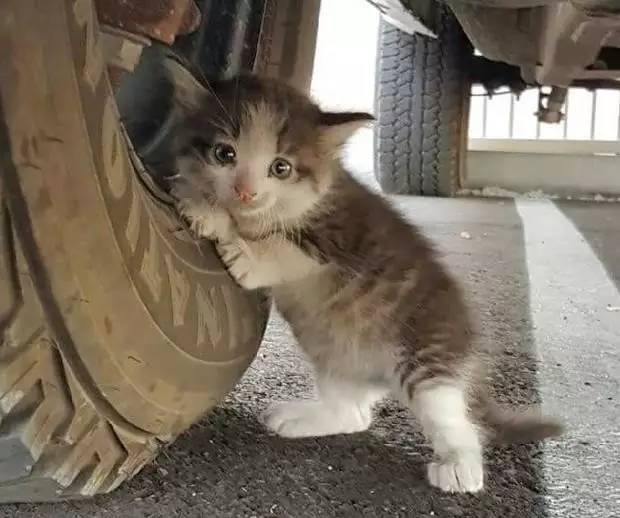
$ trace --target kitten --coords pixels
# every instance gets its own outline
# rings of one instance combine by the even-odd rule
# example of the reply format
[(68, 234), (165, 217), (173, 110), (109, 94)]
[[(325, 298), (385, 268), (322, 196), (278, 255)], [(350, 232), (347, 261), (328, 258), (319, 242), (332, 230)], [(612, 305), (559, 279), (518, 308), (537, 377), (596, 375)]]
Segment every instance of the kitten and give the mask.
[(472, 342), (472, 323), (460, 288), (438, 261), (428, 241), (378, 194), (370, 192), (343, 169), (339, 157), (343, 143), (358, 129), (373, 119), (369, 114), (323, 112), (305, 96), (277, 82), (249, 76), (203, 85), (178, 63), (167, 64), (175, 89), (179, 125), (175, 133), (177, 169), (172, 189), (180, 210), (198, 234), (215, 240), (223, 262), (240, 285), (248, 289), (269, 288), (276, 305), (314, 366), (319, 399), (276, 403), (263, 416), (266, 426), (281, 436), (293, 438), (359, 432), (370, 427), (373, 404), (392, 393), (415, 414), (437, 457), (427, 468), (429, 483), (449, 492), (477, 492), (483, 488), (483, 442), (493, 440), (512, 442), (538, 440), (561, 433), (559, 424), (534, 414), (501, 409), (485, 395), (482, 352)]

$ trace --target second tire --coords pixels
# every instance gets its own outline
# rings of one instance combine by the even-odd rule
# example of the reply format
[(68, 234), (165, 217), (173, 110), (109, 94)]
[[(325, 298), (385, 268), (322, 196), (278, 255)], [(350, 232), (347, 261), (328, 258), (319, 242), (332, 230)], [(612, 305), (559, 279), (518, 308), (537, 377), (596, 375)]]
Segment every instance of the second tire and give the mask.
[(388, 193), (438, 196), (452, 196), (458, 191), (462, 159), (462, 152), (465, 148), (470, 85), (466, 74), (467, 62), (473, 51), (458, 22), (447, 7), (440, 7), (437, 19), (437, 39), (419, 35), (410, 35), (382, 20), (379, 31), (375, 99), (375, 111), (378, 121), (375, 131), (375, 174), (383, 190)]

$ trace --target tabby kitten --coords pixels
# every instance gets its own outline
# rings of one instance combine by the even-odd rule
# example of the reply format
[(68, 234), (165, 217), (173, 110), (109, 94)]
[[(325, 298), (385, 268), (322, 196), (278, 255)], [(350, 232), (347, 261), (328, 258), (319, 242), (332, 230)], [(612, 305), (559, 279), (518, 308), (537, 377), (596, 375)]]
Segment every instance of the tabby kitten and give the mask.
[(177, 171), (171, 187), (179, 208), (199, 235), (215, 240), (223, 262), (240, 285), (246, 289), (269, 288), (277, 306), (315, 368), (318, 399), (276, 403), (265, 412), (264, 424), (282, 437), (304, 437), (359, 432), (370, 427), (373, 405), (389, 394), (395, 395), (416, 415), (437, 457), (427, 468), (430, 484), (451, 492), (477, 492), (483, 488), (483, 443), (488, 440), (515, 441), (539, 440), (560, 433), (558, 424), (533, 413), (523, 414), (498, 408), (485, 394), (482, 354), (471, 341), (472, 323), (460, 288), (438, 261), (428, 241), (381, 198), (358, 183), (340, 164), (340, 150), (349, 137), (374, 118), (366, 113), (326, 113), (301, 94), (275, 81), (248, 76), (204, 85), (172, 60), (167, 66), (175, 87), (178, 123), (176, 134)]

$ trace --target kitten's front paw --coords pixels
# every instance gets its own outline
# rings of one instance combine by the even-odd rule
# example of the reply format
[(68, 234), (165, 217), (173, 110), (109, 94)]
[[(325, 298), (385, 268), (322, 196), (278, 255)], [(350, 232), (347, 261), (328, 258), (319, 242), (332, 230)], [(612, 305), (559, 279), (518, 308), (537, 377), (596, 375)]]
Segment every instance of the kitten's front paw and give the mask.
[(260, 287), (252, 268), (252, 262), (250, 258), (238, 241), (227, 241), (221, 242), (216, 245), (217, 250), (229, 273), (242, 288), (249, 289), (255, 289)]
[(222, 210), (213, 210), (204, 217), (192, 221), (192, 229), (200, 236), (208, 239), (218, 241), (230, 239), (233, 234), (234, 225), (231, 216), (226, 212)]
[(482, 459), (477, 456), (464, 456), (453, 461), (435, 462), (428, 464), (427, 473), (430, 484), (447, 492), (474, 493), (483, 489), (483, 466)]
[(232, 218), (229, 213), (222, 209), (214, 207), (203, 201), (199, 202), (187, 198), (177, 201), (177, 208), (179, 213), (187, 219), (193, 232), (199, 236), (205, 238), (212, 240), (230, 240), (234, 234), (234, 224)]

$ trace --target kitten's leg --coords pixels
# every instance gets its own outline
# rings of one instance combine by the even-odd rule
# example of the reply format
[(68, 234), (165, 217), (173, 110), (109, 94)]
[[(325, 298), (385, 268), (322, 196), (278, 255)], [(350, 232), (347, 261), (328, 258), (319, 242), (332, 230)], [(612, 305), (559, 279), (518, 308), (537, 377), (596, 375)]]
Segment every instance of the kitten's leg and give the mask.
[(270, 406), (263, 416), (263, 421), (267, 427), (282, 437), (295, 438), (321, 436), (359, 432), (367, 429), (372, 421), (372, 406), (386, 395), (388, 391), (374, 385), (349, 382), (332, 378), (321, 377), (317, 383), (319, 395), (319, 400), (306, 400), (276, 403)]
[(483, 488), (483, 465), (482, 446), (479, 431), (469, 417), (465, 391), (462, 385), (455, 380), (434, 378), (423, 381), (415, 386), (410, 403), (413, 410), (421, 423), (424, 433), (430, 441), (437, 459), (428, 465), (428, 479), (432, 485), (449, 492), (477, 492)]
[(221, 241), (217, 245), (218, 252), (229, 272), (241, 286), (247, 289), (252, 289), (277, 286), (283, 283), (296, 281), (318, 270), (322, 266), (293, 243), (278, 236), (271, 236), (260, 240), (252, 241), (238, 237), (234, 239)]

